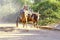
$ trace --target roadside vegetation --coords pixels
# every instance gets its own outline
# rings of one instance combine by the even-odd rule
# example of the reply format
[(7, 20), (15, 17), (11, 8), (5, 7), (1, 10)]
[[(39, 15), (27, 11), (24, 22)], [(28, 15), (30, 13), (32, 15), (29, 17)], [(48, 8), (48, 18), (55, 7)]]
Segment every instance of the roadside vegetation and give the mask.
[[(29, 0), (25, 1), (29, 4), (27, 5), (32, 5), (29, 7), (32, 7), (30, 8), (34, 10), (32, 11), (38, 12), (39, 11), (40, 15), (41, 13), (40, 19), (38, 23), (40, 25), (47, 25), (55, 23), (59, 23), (60, 21), (60, 0), (34, 0), (34, 2), (32, 4)], [(21, 1), (24, 3), (26, 2)]]
[[(35, 3), (34, 4), (32, 7), (33, 10), (37, 12), (39, 11), (40, 15), (41, 13), (39, 24), (42, 25), (46, 25), (55, 23), (59, 23), (60, 21), (60, 1), (58, 0), (51, 0), (41, 1), (39, 0)], [(36, 1), (37, 0), (35, 0), (35, 1)], [(39, 3), (39, 1), (40, 1), (40, 2)]]

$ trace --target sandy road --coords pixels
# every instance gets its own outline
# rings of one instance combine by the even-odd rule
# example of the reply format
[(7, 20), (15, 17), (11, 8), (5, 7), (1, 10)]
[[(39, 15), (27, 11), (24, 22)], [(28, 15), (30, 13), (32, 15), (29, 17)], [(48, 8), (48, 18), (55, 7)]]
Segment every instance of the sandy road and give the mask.
[[(36, 28), (32, 27), (32, 25), (27, 25), (27, 28), (26, 27), (23, 28), (22, 26), (22, 24), (19, 24), (19, 27), (17, 29), (16, 24), (0, 24), (0, 38), (4, 38), (4, 37), (16, 37), (20, 35), (21, 36), (22, 35), (23, 36), (23, 35), (38, 35), (33, 33), (28, 33), (27, 30), (31, 30), (32, 31), (32, 30), (37, 30)], [(39, 29), (38, 30), (39, 30)]]
[[(15, 24), (0, 24), (0, 40), (60, 40), (60, 31), (50, 30), (37, 29), (33, 27), (30, 26), (32, 25), (27, 25), (30, 27), (24, 28), (23, 28), (21, 24), (20, 24), (18, 28), (16, 28)], [(11, 31), (11, 29), (12, 29), (12, 30)], [(27, 31), (28, 30), (30, 31)]]

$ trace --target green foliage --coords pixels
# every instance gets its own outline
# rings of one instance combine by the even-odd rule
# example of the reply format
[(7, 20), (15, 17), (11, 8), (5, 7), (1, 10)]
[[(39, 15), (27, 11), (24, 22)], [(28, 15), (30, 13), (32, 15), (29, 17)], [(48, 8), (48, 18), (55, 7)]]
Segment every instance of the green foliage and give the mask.
[(47, 18), (43, 20), (41, 20), (37, 23), (40, 25), (47, 25), (55, 23), (59, 23), (60, 20), (51, 18)]
[(34, 0), (34, 4), (36, 4), (42, 0)]
[(59, 19), (60, 21), (60, 2), (55, 0), (50, 0), (52, 1), (49, 0), (48, 1), (40, 2), (32, 6), (32, 9), (37, 12), (39, 11), (40, 15), (41, 13), (40, 19), (41, 19), (39, 23), (41, 25), (45, 25), (53, 23), (57, 23), (58, 21)]

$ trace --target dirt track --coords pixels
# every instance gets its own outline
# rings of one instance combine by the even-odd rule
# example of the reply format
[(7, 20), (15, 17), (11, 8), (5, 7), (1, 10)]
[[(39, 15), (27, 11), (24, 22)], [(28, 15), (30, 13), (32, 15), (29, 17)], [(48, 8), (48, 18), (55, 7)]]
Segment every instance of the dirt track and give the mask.
[[(51, 30), (48, 28), (42, 28), (37, 30), (37, 28), (34, 28), (30, 26), (26, 28), (22, 28), (21, 26), (23, 25), (21, 25), (17, 28), (16, 29), (15, 24), (3, 24), (1, 25), (0, 26), (0, 40), (60, 40), (60, 31), (52, 30)], [(49, 30), (48, 31), (48, 29), (49, 29)]]

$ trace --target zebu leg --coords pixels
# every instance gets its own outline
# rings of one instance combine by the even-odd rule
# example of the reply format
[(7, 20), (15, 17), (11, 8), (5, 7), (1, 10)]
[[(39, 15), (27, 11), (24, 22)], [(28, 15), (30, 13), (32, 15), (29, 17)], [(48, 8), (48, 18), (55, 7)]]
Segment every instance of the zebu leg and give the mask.
[(20, 20), (20, 17), (17, 17), (16, 23), (16, 27), (18, 27), (18, 23), (20, 22), (19, 18)]
[(34, 22), (34, 27), (36, 27), (36, 24)]
[(26, 24), (26, 29), (27, 27), (27, 15), (29, 14), (25, 14), (25, 16), (26, 20), (25, 18), (26, 22), (25, 21)]
[(35, 22), (35, 27), (37, 27), (37, 22)]
[(25, 25), (23, 22), (23, 29)]
[(33, 24), (32, 22), (33, 27), (35, 27), (34, 20), (32, 20)]
[(33, 25), (35, 28), (35, 19), (33, 19)]
[(26, 22), (26, 18), (24, 18), (22, 19), (23, 29), (25, 26)]
[(18, 27), (18, 19), (17, 17), (16, 23), (16, 27)]
[(33, 26), (36, 27), (37, 26), (37, 22), (34, 18), (33, 20)]
[(27, 16), (26, 18), (26, 29), (27, 27)]
[(23, 28), (25, 27), (25, 22), (22, 22)]

